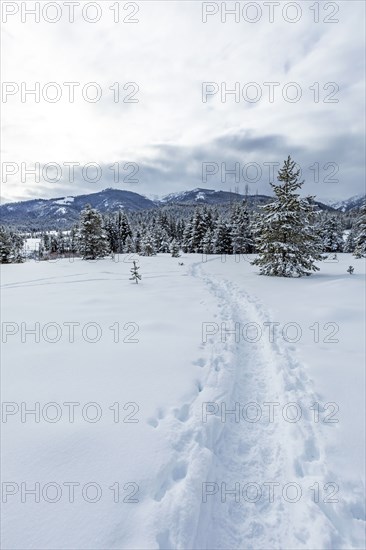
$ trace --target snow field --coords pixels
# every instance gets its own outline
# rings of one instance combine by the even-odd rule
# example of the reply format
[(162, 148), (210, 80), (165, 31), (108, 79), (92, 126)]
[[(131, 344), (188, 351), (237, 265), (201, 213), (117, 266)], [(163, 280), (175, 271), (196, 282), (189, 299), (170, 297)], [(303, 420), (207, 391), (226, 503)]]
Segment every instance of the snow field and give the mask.
[[(3, 450), (3, 482), (13, 482), (3, 509), (5, 548), (203, 548), (364, 548), (364, 511), (362, 498), (364, 450), (360, 435), (364, 433), (363, 306), (363, 262), (341, 253), (337, 263), (322, 263), (320, 273), (300, 280), (260, 277), (244, 256), (238, 263), (231, 257), (209, 256), (205, 263), (199, 255), (186, 255), (178, 260), (166, 255), (138, 259), (143, 280), (138, 286), (128, 281), (132, 257), (126, 256), (94, 262), (64, 260), (3, 266), (2, 272), (3, 324), (9, 333), (3, 348), (2, 387), (8, 414), (2, 424)], [(203, 341), (203, 323), (231, 328), (251, 322), (261, 326), (277, 321), (273, 343), (265, 334), (256, 342), (216, 332)], [(265, 403), (279, 403), (273, 423), (265, 413), (257, 423), (227, 412), (254, 402), (265, 412)], [(287, 322), (297, 322), (303, 331), (300, 339), (294, 343), (284, 340), (281, 330)], [(289, 422), (280, 412), (287, 403), (296, 403), (302, 414), (298, 422)], [(44, 496), (41, 491), (51, 481), (62, 488), (62, 498), (53, 503), (54, 487)], [(22, 482), (31, 487), (40, 482), (40, 502), (22, 490)], [(39, 402), (39, 422), (21, 406), (22, 401), (30, 408)], [(336, 323), (340, 329), (333, 339), (340, 342), (325, 342), (335, 326), (324, 328), (325, 323)], [(272, 503), (266, 493), (271, 482), (279, 483)], [(39, 344), (27, 330), (40, 323)], [(70, 502), (69, 484), (75, 482), (75, 500)], [(302, 491), (298, 502), (291, 502), (298, 486)], [(60, 340), (51, 343), (58, 330), (55, 324), (62, 329)], [(352, 277), (345, 272), (350, 263), (356, 267)], [(74, 322), (74, 341), (70, 342), (69, 326)], [(315, 334), (314, 323), (318, 323), (319, 342), (314, 342)], [(74, 422), (70, 422), (70, 404), (74, 403)], [(281, 491), (290, 482), (289, 492), (286, 500)], [(339, 502), (327, 502), (334, 491)], [(323, 407), (334, 402), (340, 410)], [(61, 418), (55, 422), (49, 420), (61, 412)], [(254, 501), (259, 486), (263, 494)]]

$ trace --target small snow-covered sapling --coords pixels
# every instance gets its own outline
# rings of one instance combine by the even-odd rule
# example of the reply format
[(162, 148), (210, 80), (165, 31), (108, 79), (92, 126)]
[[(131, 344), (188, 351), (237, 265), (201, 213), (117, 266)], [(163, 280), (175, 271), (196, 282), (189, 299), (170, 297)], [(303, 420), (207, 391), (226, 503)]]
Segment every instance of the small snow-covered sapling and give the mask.
[(142, 277), (141, 276), (138, 272), (138, 271), (140, 268), (136, 265), (136, 261), (133, 261), (133, 266), (130, 271), (131, 272), (131, 276), (129, 280), (135, 281), (136, 283), (137, 284), (138, 284), (138, 280), (141, 280)]

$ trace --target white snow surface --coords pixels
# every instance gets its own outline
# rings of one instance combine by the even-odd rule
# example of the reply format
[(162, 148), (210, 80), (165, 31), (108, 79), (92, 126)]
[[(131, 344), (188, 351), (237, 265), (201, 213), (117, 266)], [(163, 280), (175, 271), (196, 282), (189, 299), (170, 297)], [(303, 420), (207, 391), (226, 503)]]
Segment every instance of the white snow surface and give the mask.
[(198, 192), (195, 198), (196, 201), (203, 200), (205, 200), (205, 193), (201, 192)]
[(75, 198), (71, 196), (67, 196), (61, 199), (55, 200), (53, 202), (57, 204), (63, 205), (67, 205), (73, 203)]
[(66, 209), (65, 207), (59, 207), (61, 208), (57, 208), (57, 211), (56, 209), (55, 214), (59, 213), (64, 214), (65, 214), (67, 210)]
[[(321, 263), (321, 272), (299, 280), (259, 276), (249, 257), (185, 255), (178, 259), (161, 254), (153, 258), (138, 257), (142, 282), (137, 285), (129, 281), (132, 255), (90, 262), (75, 259), (2, 266), (2, 402), (2, 480), (8, 500), (2, 504), (3, 549), (365, 549), (364, 465), (365, 401), (364, 343), (365, 263), (347, 254), (337, 254), (338, 261)], [(39, 342), (25, 330), (35, 328), (39, 322)], [(25, 490), (37, 489), (39, 483), (39, 502)], [(40, 406), (40, 419), (25, 411)], [(70, 502), (70, 482), (74, 484), (74, 502)], [(69, 332), (70, 323), (76, 323), (72, 342)], [(345, 269), (354, 264), (355, 272), (351, 277)], [(74, 422), (68, 416), (73, 402)], [(238, 407), (239, 417), (228, 412)], [(268, 414), (273, 403), (273, 419)]]

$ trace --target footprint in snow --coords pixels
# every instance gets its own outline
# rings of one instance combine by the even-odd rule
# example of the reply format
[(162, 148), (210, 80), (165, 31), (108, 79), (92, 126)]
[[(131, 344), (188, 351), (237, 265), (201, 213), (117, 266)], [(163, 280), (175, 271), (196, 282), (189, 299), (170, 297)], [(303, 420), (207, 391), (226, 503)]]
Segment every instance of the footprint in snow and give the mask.
[(205, 365), (205, 360), (202, 358), (200, 358), (198, 359), (194, 361), (193, 360), (193, 365), (199, 366), (199, 367), (203, 368)]

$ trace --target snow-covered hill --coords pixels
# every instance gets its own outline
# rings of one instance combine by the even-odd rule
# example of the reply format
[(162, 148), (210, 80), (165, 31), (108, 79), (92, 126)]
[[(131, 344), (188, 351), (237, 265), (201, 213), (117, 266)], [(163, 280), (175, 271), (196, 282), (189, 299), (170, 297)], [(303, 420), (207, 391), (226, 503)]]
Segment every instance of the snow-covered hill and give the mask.
[[(4, 204), (0, 206), (0, 215), (1, 223), (22, 227), (29, 226), (40, 229), (69, 228), (79, 219), (79, 215), (84, 206), (88, 203), (102, 213), (111, 213), (122, 209), (127, 212), (133, 212), (157, 208), (167, 205), (214, 205), (229, 204), (246, 199), (250, 208), (255, 208), (271, 200), (271, 197), (264, 195), (252, 195), (246, 196), (228, 191), (219, 191), (201, 188), (167, 195), (159, 199), (152, 200), (140, 194), (124, 190), (108, 188), (100, 192), (74, 196), (59, 197), (51, 199), (38, 199)], [(315, 201), (319, 208), (325, 210), (334, 210), (331, 206)]]
[[(200, 188), (196, 188), (196, 189), (175, 193), (168, 194), (162, 198), (159, 202), (165, 204), (219, 204), (228, 203), (244, 199), (244, 196), (240, 194), (228, 191), (218, 191), (210, 189)], [(263, 198), (268, 199), (268, 196)]]
[(356, 209), (358, 210), (366, 199), (366, 195), (362, 194), (361, 195), (357, 195), (345, 200), (340, 201), (336, 201), (330, 200), (325, 202), (327, 204), (336, 210), (343, 212), (347, 212)]
[(92, 207), (97, 209), (102, 213), (119, 211), (117, 210), (122, 209), (128, 211), (135, 211), (151, 209), (156, 207), (155, 203), (142, 195), (128, 191), (110, 188), (100, 192), (75, 196), (59, 197), (52, 199), (37, 199), (5, 204), (0, 206), (0, 216), (2, 223), (13, 224), (21, 224), (32, 223), (36, 226), (41, 227), (68, 227), (77, 221), (80, 213), (84, 206), (89, 203)]

